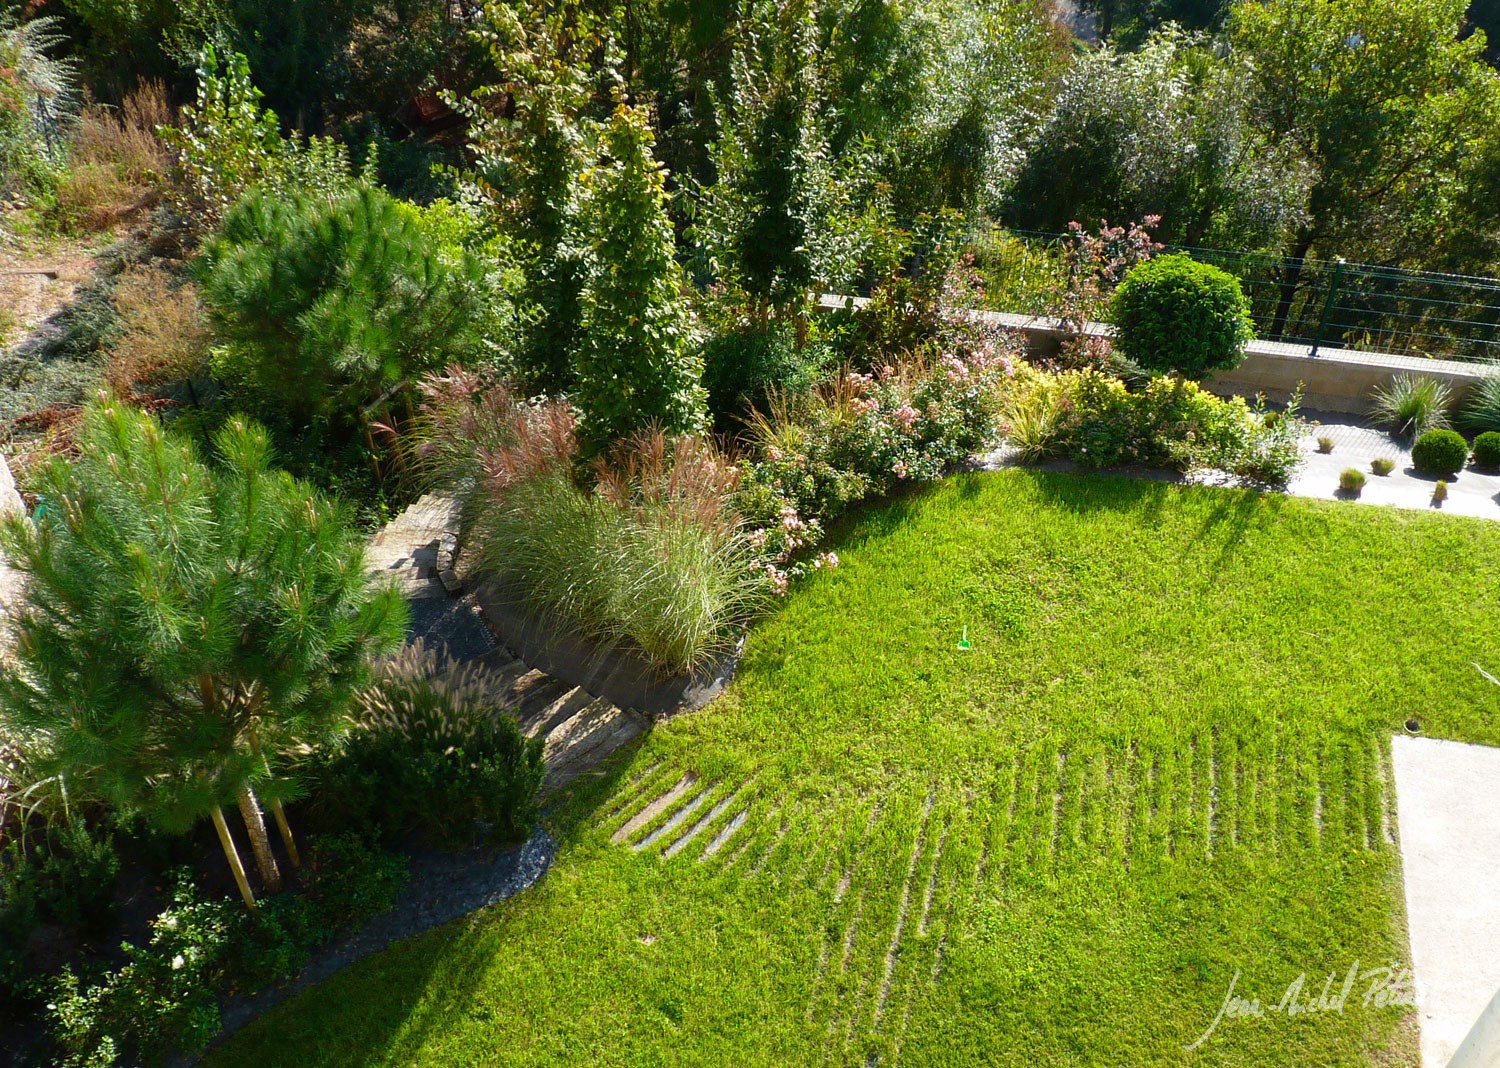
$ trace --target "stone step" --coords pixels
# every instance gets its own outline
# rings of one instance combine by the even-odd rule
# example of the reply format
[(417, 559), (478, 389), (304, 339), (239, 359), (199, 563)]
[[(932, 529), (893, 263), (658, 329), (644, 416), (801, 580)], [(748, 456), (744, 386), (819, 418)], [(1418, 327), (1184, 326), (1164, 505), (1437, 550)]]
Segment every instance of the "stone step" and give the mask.
[[(538, 672), (543, 680), (540, 684), (528, 687), (509, 711), (522, 726), (523, 732), (528, 733), (527, 726), (535, 721), (547, 710), (565, 699), (575, 688), (549, 674)], [(525, 682), (527, 677), (523, 676), (521, 682)], [(520, 683), (512, 686), (513, 691)]]
[(596, 699), (592, 704), (561, 725), (549, 736), (544, 755), (548, 770), (543, 789), (548, 792), (561, 788), (582, 772), (606, 758), (621, 746), (644, 733), (645, 725), (639, 716), (619, 709), (605, 701)]
[(542, 790), (549, 793), (567, 786), (580, 776), (590, 772), (619, 749), (645, 733), (645, 726), (634, 716), (623, 714), (612, 719), (606, 727), (595, 734), (596, 742), (577, 747), (577, 751), (570, 751), (562, 762), (549, 766)]
[(593, 696), (580, 687), (571, 688), (559, 698), (531, 715), (519, 720), (523, 733), (529, 737), (546, 737), (560, 725), (585, 708), (594, 700)]

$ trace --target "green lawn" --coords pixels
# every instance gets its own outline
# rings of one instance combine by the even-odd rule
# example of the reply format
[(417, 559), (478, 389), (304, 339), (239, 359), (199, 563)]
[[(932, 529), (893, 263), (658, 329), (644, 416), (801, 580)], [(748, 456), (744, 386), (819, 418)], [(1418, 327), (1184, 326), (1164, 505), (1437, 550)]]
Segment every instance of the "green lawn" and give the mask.
[[(819, 1065), (1354, 1065), (1415, 1063), (1413, 1015), (1360, 1006), (1361, 983), (1344, 1012), (1224, 1022), (1197, 1051), (1183, 1051), (1213, 1021), (1236, 969), (1241, 993), (1274, 1002), (1300, 971), (1315, 999), (1328, 972), (1386, 964), (1406, 953), (1387, 739), (1412, 714), (1434, 735), (1500, 744), (1500, 694), (1470, 662), (1500, 671), (1491, 621), (1500, 618), (1500, 523), (1108, 478), (1012, 472), (954, 478), (935, 491), (873, 510), (835, 540), (844, 566), (814, 578), (753, 633), (737, 684), (708, 710), (670, 722), (555, 818), (563, 849), (551, 874), (520, 898), (352, 967), (249, 1028), (210, 1059), (214, 1065)], [(614, 832), (689, 773), (696, 777), (677, 802), (697, 807), (658, 837), (672, 806), (615, 844)], [(662, 851), (707, 814), (714, 817), (670, 858)], [(738, 827), (706, 861), (703, 851), (743, 811)], [(966, 625), (973, 649), (955, 648)]]

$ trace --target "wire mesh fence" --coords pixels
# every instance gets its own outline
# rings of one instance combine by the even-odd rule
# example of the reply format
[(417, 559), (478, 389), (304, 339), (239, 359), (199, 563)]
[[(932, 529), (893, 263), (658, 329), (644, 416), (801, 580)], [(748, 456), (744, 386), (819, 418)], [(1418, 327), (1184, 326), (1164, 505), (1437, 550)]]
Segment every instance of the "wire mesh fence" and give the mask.
[[(1479, 362), (1500, 361), (1500, 279), (1312, 259), (1300, 259), (1189, 246), (1168, 246), (1168, 251), (1186, 252), (1199, 261), (1215, 264), (1238, 277), (1251, 304), (1257, 338), (1303, 346), (1313, 350), (1338, 348)], [(1033, 245), (1055, 245), (1065, 235), (1007, 230), (1010, 235)]]

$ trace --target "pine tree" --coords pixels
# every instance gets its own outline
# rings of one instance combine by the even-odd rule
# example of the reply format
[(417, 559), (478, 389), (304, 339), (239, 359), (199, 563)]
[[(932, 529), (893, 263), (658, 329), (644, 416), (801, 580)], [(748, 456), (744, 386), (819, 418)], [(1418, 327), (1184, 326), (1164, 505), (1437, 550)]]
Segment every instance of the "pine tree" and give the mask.
[(346, 430), (359, 424), (361, 412), (420, 373), (467, 355), (475, 346), (483, 269), (470, 256), (452, 268), (426, 242), (417, 223), (386, 193), (362, 184), (331, 202), (318, 196), (252, 194), (228, 214), (220, 236), (207, 247), (201, 271), (205, 300), (232, 350), (219, 365), (254, 413), (298, 431), (325, 425)]
[(75, 459), (54, 458), (40, 469), (33, 487), (48, 503), (35, 522), (14, 514), (0, 523), (0, 549), (27, 580), (26, 604), (13, 620), (14, 653), (0, 671), (0, 734), (23, 740), (42, 773), (62, 776), (71, 794), (93, 798), (122, 813), (138, 813), (165, 830), (178, 833), (210, 817), (246, 904), (255, 903), (222, 811), (232, 801), (241, 811), (263, 881), (272, 891), (280, 883), (256, 793), (269, 797), (290, 858), (296, 864), (295, 844), (280, 804), (290, 784), (275, 774), (274, 761), (295, 743), (316, 742), (333, 730), (368, 675), (370, 656), (398, 645), (404, 626), (405, 604), (394, 590), (374, 588), (363, 564), (363, 539), (339, 507), (285, 473), (272, 468), (266, 431), (236, 418), (214, 440), (221, 465), (213, 470), (150, 416), (105, 396), (85, 410)]
[(682, 270), (676, 260), (673, 228), (666, 212), (663, 174), (652, 155), (653, 134), (643, 110), (620, 104), (611, 119), (606, 136), (610, 159), (586, 175), (588, 229), (594, 240), (589, 282), (582, 295), (582, 327), (576, 400), (582, 415), (579, 431), (585, 453), (599, 455), (617, 441), (650, 424), (670, 434), (697, 431), (706, 417), (701, 362), (689, 343)]

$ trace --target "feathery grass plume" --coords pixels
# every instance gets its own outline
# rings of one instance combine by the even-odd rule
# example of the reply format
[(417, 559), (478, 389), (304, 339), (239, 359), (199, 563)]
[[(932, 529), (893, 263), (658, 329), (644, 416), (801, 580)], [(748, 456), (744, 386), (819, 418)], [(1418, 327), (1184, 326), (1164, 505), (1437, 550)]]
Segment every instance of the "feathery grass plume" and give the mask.
[(1398, 436), (1417, 438), (1429, 430), (1448, 427), (1447, 409), (1452, 395), (1451, 388), (1445, 383), (1431, 376), (1403, 373), (1394, 376), (1388, 386), (1374, 390), (1371, 410), (1374, 418), (1387, 426)]
[(544, 777), (543, 738), (527, 739), (504, 707), (505, 685), (499, 676), (476, 662), (454, 663), (442, 647), (429, 647), (420, 639), (377, 667), (375, 683), (359, 695), (350, 716), (353, 726), (340, 751), (323, 766), (316, 806), (340, 825), (367, 819), (384, 835), (420, 830), (454, 846), (470, 841), (481, 824), (495, 837), (514, 841), (529, 833), (537, 817), (536, 797)]
[(429, 646), (420, 637), (393, 656), (376, 665), (373, 685), (359, 694), (350, 718), (357, 729), (391, 734), (411, 743), (434, 745), (438, 748), (462, 746), (482, 725), (493, 722), (500, 713), (505, 689), (499, 676), (474, 661), (454, 662), (443, 646)]
[(1459, 420), (1464, 429), (1472, 433), (1481, 433), (1500, 430), (1500, 364), (1491, 364), (1486, 373), (1474, 386), (1460, 414)]

